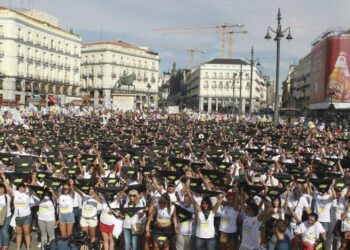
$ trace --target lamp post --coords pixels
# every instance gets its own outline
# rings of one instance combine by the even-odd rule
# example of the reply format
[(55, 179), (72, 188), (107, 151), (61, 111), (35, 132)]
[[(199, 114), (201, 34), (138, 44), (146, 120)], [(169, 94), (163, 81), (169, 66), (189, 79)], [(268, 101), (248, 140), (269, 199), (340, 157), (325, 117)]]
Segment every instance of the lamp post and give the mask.
[(232, 114), (234, 114), (235, 99), (235, 83), (237, 74), (235, 73), (233, 73), (233, 82), (232, 86), (233, 90), (232, 105)]
[(306, 103), (305, 96), (306, 88), (305, 90), (306, 86), (306, 78), (304, 74), (303, 79), (303, 84), (304, 82), (303, 89), (303, 107), (304, 115), (304, 119), (306, 119)]
[(286, 32), (288, 31), (288, 34), (286, 38), (287, 40), (291, 40), (293, 39), (290, 32), (290, 27), (287, 28), (283, 30), (281, 24), (281, 14), (280, 9), (278, 9), (277, 22), (277, 26), (276, 30), (272, 29), (270, 26), (267, 28), (267, 32), (264, 38), (268, 40), (272, 38), (269, 32), (270, 31), (275, 34), (274, 42), (275, 40), (277, 45), (276, 64), (276, 76), (275, 97), (275, 101), (274, 120), (274, 124), (277, 125), (279, 121), (279, 114), (278, 110), (279, 102), (278, 94), (279, 88), (279, 76), (280, 56), (280, 42)]
[(257, 66), (260, 66), (260, 64), (258, 60), (254, 60), (254, 49), (252, 46), (251, 51), (250, 68), (250, 91), (249, 108), (249, 114), (252, 115), (253, 111), (253, 67), (256, 62), (257, 62)]
[(242, 64), (240, 64), (240, 71), (239, 75), (240, 81), (240, 85), (239, 100), (239, 115), (243, 114), (242, 113)]
[(150, 111), (150, 92), (151, 86), (149, 82), (147, 85), (148, 91), (147, 106), (147, 110)]

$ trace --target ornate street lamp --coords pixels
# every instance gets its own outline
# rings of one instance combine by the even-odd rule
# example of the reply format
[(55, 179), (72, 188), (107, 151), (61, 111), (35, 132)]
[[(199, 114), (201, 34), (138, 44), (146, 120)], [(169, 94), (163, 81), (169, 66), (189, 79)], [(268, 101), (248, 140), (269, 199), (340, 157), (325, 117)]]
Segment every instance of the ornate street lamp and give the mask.
[(279, 76), (280, 56), (280, 42), (286, 32), (288, 31), (288, 34), (286, 38), (288, 41), (293, 39), (293, 38), (290, 31), (290, 27), (287, 28), (283, 30), (281, 24), (281, 17), (280, 8), (278, 9), (277, 22), (277, 27), (274, 31), (270, 26), (267, 28), (267, 32), (264, 38), (268, 40), (271, 39), (270, 31), (275, 34), (274, 42), (275, 40), (277, 45), (276, 66), (276, 76), (275, 97), (275, 101), (274, 120), (274, 124), (277, 125), (279, 121), (279, 100), (278, 96), (279, 88)]

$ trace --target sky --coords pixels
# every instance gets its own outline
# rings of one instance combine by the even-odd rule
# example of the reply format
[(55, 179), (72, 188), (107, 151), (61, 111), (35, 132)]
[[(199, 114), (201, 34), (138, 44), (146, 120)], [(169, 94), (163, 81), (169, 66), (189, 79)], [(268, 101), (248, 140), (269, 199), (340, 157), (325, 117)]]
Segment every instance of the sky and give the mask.
[(224, 23), (246, 25), (241, 29), (249, 32), (245, 34), (236, 34), (234, 38), (233, 53), (233, 58), (250, 59), (250, 48), (254, 45), (255, 57), (259, 59), (262, 73), (269, 75), (274, 79), (276, 63), (276, 44), (272, 39), (268, 41), (264, 39), (268, 25), (275, 29), (277, 25), (277, 10), (281, 8), (282, 20), (282, 28), (290, 27), (293, 40), (289, 41), (283, 39), (281, 43), (281, 56), (280, 77), (281, 81), (286, 78), (289, 65), (296, 62), (310, 51), (312, 42), (324, 32), (330, 29), (350, 28), (350, 19), (349, 15), (350, 5), (350, 0), (188, 0), (0, 0), (0, 6), (16, 8), (34, 8), (45, 12), (58, 18), (59, 26), (67, 30), (71, 28), (82, 37), (83, 42), (88, 42), (102, 40), (121, 40), (125, 42), (141, 46), (147, 46), (160, 54), (160, 68), (161, 72), (170, 70), (174, 61), (180, 67), (187, 67), (189, 63), (189, 52), (185, 49), (205, 50), (206, 54), (196, 54), (194, 61), (198, 63), (220, 57), (221, 39), (220, 30), (214, 29), (205, 30), (204, 34), (198, 31), (193, 34), (166, 34), (154, 31), (154, 29), (171, 27), (204, 25), (215, 26)]

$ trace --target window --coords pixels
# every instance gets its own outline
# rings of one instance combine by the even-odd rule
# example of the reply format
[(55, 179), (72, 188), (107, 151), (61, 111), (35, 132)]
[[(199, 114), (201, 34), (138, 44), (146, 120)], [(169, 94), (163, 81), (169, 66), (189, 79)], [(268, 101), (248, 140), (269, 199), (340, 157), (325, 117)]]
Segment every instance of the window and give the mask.
[(213, 81), (212, 86), (212, 88), (216, 88), (216, 81)]
[(18, 28), (18, 39), (19, 39), (23, 40), (22, 33), (22, 32), (21, 28)]
[(205, 81), (203, 86), (204, 88), (208, 88), (209, 84), (208, 81)]
[(218, 88), (219, 87), (221, 90), (223, 87), (223, 82), (221, 81), (220, 80)]

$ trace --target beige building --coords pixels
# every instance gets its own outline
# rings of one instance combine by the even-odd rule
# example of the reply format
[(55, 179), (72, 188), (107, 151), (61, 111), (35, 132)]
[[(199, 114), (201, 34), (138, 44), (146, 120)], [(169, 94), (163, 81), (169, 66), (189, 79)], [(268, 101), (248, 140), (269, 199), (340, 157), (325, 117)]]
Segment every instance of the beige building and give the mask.
[[(81, 83), (85, 94), (89, 96), (91, 104), (97, 105), (101, 104), (108, 105), (116, 102), (118, 98), (112, 98), (112, 92), (129, 93), (134, 93), (134, 108), (143, 109), (150, 107), (152, 110), (157, 108), (159, 80), (159, 64), (160, 60), (158, 54), (145, 47), (139, 47), (119, 41), (100, 41), (102, 42), (87, 43), (82, 46)], [(122, 76), (134, 76), (132, 82), (132, 86), (121, 85), (120, 87), (118, 81)]]
[(21, 104), (26, 104), (26, 100), (34, 95), (38, 94), (60, 99), (63, 105), (66, 101), (66, 97), (73, 97), (79, 95), (80, 76), (80, 62), (81, 40), (79, 36), (58, 27), (58, 22), (56, 18), (36, 10), (21, 12), (1, 7), (0, 10), (0, 96), (1, 102), (5, 101)]
[[(201, 111), (213, 112), (222, 111), (224, 107), (227, 107), (233, 103), (237, 112), (241, 108), (242, 113), (249, 112), (250, 86), (250, 64), (244, 61), (237, 59), (214, 59), (199, 66), (199, 68), (192, 70), (186, 74), (186, 106)], [(266, 90), (265, 81), (255, 66), (253, 68), (253, 92), (252, 96), (253, 102), (253, 112), (259, 111), (262, 108), (266, 108)]]

